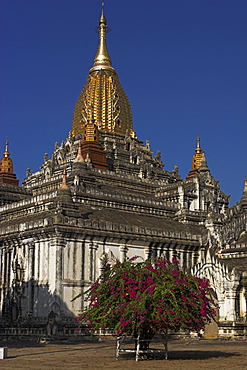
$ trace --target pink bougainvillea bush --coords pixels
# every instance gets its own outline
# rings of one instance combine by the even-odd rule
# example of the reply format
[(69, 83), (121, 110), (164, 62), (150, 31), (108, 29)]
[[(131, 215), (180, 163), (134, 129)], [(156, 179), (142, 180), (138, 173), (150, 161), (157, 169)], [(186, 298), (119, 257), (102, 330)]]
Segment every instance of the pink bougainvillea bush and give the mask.
[(147, 260), (137, 264), (134, 259), (122, 263), (118, 263), (113, 267), (105, 272), (91, 287), (85, 294), (85, 298), (87, 307), (78, 319), (83, 322), (89, 322), (93, 333), (99, 329), (107, 329), (118, 335), (131, 335), (136, 336), (138, 332), (143, 338), (151, 338), (156, 333), (169, 330), (177, 331), (181, 329), (192, 331), (198, 331), (204, 328), (206, 323), (210, 322), (215, 312), (214, 302), (210, 295), (210, 288), (208, 279), (199, 279), (184, 271), (180, 270), (176, 260), (170, 261), (160, 258), (156, 260)]

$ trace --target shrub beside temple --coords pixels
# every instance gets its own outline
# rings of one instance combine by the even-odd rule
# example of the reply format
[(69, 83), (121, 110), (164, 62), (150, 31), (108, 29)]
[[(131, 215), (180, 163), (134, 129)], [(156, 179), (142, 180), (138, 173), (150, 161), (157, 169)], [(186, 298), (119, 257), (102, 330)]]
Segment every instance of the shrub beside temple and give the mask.
[(169, 330), (176, 332), (181, 329), (196, 332), (204, 328), (206, 324), (210, 322), (215, 313), (215, 305), (210, 293), (210, 287), (208, 279), (200, 279), (183, 270), (179, 269), (177, 260), (169, 261), (162, 258), (136, 263), (135, 258), (118, 264), (104, 272), (85, 294), (85, 299), (88, 306), (80, 316), (78, 320), (89, 323), (92, 334), (99, 330), (107, 329), (119, 336), (126, 335), (151, 340), (154, 335), (160, 333), (165, 333)]

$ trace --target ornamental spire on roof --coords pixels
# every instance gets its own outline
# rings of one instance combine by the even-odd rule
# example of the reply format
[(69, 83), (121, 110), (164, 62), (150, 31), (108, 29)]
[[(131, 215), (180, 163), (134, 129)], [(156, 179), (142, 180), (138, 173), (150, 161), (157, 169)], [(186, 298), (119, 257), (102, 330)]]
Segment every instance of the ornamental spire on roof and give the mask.
[[(192, 159), (192, 169), (190, 170), (186, 179), (189, 179), (195, 176), (197, 171), (200, 169), (203, 160), (203, 165), (205, 168), (205, 161), (206, 159), (203, 151), (200, 146), (200, 138), (201, 137), (197, 136), (196, 141), (197, 141), (196, 145), (195, 152)], [(206, 165), (207, 167), (207, 164)]]
[(16, 177), (16, 176), (13, 172), (13, 162), (11, 158), (10, 159), (9, 144), (8, 140), (7, 138), (5, 145), (5, 151), (4, 151), (2, 159), (0, 161), (0, 182), (16, 186), (18, 186), (19, 182), (19, 181)]
[(195, 154), (193, 155), (192, 164), (192, 170), (199, 169), (201, 165), (202, 157), (203, 159), (203, 151), (200, 146), (200, 138), (199, 135), (196, 139), (197, 143), (196, 145)]
[(81, 142), (78, 147), (78, 150), (77, 155), (74, 161), (74, 163), (83, 163), (85, 162), (83, 157), (82, 155), (81, 146)]
[(5, 152), (3, 153), (4, 155), (4, 157), (9, 157), (10, 156), (9, 149), (8, 151), (9, 143), (7, 138), (5, 145)]
[(132, 115), (129, 100), (122, 87), (117, 74), (115, 70), (112, 66), (111, 59), (107, 47), (106, 39), (107, 27), (107, 23), (104, 11), (104, 2), (102, 2), (102, 11), (99, 20), (99, 42), (93, 66), (90, 70), (88, 76), (87, 81), (79, 97), (75, 106), (72, 127), (72, 136), (82, 135), (89, 120), (91, 117), (99, 130), (117, 133), (123, 135), (127, 134), (134, 137), (135, 134), (132, 128)]
[(207, 163), (206, 157), (204, 152), (202, 152), (202, 154), (201, 163), (199, 168), (199, 172), (209, 172), (209, 169)]
[(247, 179), (245, 179), (244, 182), (244, 188), (241, 200), (241, 204), (246, 206), (247, 208)]
[(13, 163), (11, 157), (10, 159), (9, 144), (8, 139), (6, 139), (5, 146), (5, 150), (3, 154), (3, 157), (0, 163), (0, 172), (13, 173)]
[(59, 188), (61, 190), (69, 190), (69, 188), (67, 184), (66, 173), (66, 169), (63, 170), (63, 175), (62, 182)]
[(96, 55), (94, 59), (94, 64), (90, 71), (91, 73), (95, 70), (105, 69), (115, 71), (112, 65), (111, 59), (107, 48), (106, 35), (108, 29), (107, 26), (107, 21), (104, 12), (104, 2), (102, 2), (102, 10), (101, 15), (99, 19), (99, 25), (98, 29), (99, 33), (99, 40), (98, 47)]
[(247, 193), (247, 177), (244, 182), (244, 191), (243, 191), (246, 195)]

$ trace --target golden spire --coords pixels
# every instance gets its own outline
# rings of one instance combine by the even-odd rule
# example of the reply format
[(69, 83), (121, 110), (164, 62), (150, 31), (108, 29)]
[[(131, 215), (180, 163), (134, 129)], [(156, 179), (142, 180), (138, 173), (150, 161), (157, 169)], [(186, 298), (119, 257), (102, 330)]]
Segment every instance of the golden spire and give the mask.
[(9, 143), (7, 138), (5, 145), (5, 150), (3, 154), (3, 157), (0, 162), (0, 172), (13, 173), (13, 162), (11, 158), (10, 159), (9, 147)]
[(129, 101), (122, 87), (115, 70), (112, 66), (106, 42), (107, 24), (104, 12), (104, 2), (102, 2), (102, 10), (99, 22), (99, 42), (97, 52), (94, 61), (93, 67), (90, 69), (86, 84), (83, 89), (77, 101), (74, 112), (72, 127), (72, 136), (82, 134), (90, 116), (92, 117), (99, 130), (114, 132), (125, 135), (127, 131), (129, 136), (134, 136), (134, 132), (132, 128), (132, 115)]
[(197, 142), (195, 152), (194, 156), (193, 154), (192, 165), (192, 170), (195, 170), (200, 168), (202, 159), (203, 157), (203, 151), (200, 146), (200, 137), (198, 137), (196, 138)]
[(192, 162), (192, 168), (189, 172), (187, 177), (186, 178), (187, 180), (193, 178), (191, 177), (195, 177), (198, 170), (202, 171), (209, 171), (208, 167), (207, 166), (206, 158), (204, 153), (200, 146), (200, 140), (199, 135), (196, 139), (197, 143), (196, 144), (195, 154), (193, 155)]
[(9, 157), (10, 155), (9, 150), (8, 152), (9, 143), (7, 138), (5, 145), (5, 152), (3, 153), (4, 155), (4, 157)]
[(113, 67), (112, 66), (111, 60), (107, 47), (106, 39), (107, 27), (107, 21), (104, 14), (104, 2), (102, 2), (102, 11), (101, 15), (99, 19), (99, 42), (97, 51), (96, 55), (94, 59), (94, 64), (90, 71), (91, 72), (102, 69), (104, 70), (108, 70), (115, 71)]

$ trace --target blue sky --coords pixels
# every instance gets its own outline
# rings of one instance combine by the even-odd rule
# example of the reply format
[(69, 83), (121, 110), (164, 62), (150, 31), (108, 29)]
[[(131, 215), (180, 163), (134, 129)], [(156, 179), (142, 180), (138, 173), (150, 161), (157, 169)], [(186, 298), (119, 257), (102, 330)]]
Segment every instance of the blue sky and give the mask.
[[(243, 0), (180, 0), (105, 0), (105, 10), (108, 26), (112, 29), (107, 38), (108, 47), (112, 61), (131, 103), (134, 126), (139, 139), (150, 141), (153, 152), (161, 151), (165, 169), (171, 171), (176, 164), (183, 179), (191, 168), (191, 161), (195, 147), (197, 133), (201, 138), (201, 146), (205, 151), (209, 167), (214, 178), (220, 181), (221, 189), (227, 194), (231, 194), (231, 204), (235, 204), (241, 198), (244, 180), (247, 174), (247, 1)], [(26, 167), (36, 172), (43, 162), (43, 153), (51, 155), (55, 143), (64, 140), (71, 129), (73, 109), (91, 66), (97, 49), (98, 35), (94, 32), (101, 10), (101, 0), (0, 0), (0, 79), (1, 104), (0, 109), (0, 153), (4, 151), (5, 136), (9, 137), (11, 157), (14, 162), (14, 170), (20, 180), (24, 179)]]

